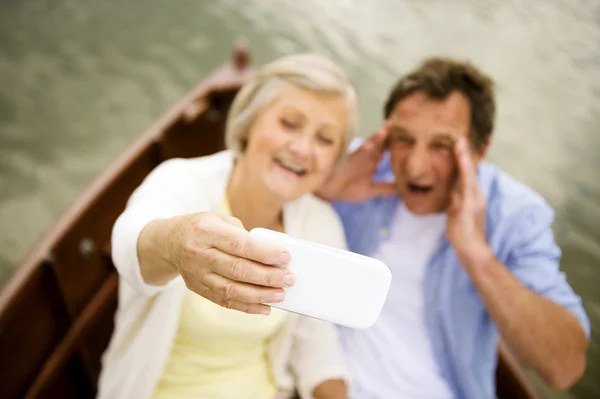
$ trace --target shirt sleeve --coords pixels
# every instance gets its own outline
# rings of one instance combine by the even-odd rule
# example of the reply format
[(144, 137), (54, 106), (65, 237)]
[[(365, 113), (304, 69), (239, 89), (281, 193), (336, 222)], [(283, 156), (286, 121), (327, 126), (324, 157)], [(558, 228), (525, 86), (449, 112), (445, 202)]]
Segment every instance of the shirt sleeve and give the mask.
[(113, 227), (111, 241), (113, 262), (120, 276), (136, 291), (145, 295), (152, 296), (176, 282), (177, 278), (162, 286), (156, 286), (146, 283), (142, 278), (137, 250), (137, 240), (144, 227), (153, 220), (169, 218), (181, 214), (182, 208), (180, 203), (185, 185), (184, 160), (176, 159), (163, 162), (151, 172), (129, 198), (126, 208), (116, 221)]
[(296, 385), (301, 399), (313, 399), (313, 393), (317, 386), (326, 381), (339, 379), (344, 381), (349, 388), (351, 381), (343, 359), (341, 348), (338, 342), (338, 335), (336, 327), (330, 323), (307, 317), (301, 317), (296, 330), (290, 358), (292, 369), (296, 377)]
[[(314, 389), (324, 381), (342, 379), (349, 387), (350, 379), (345, 364), (336, 326), (328, 322), (304, 316), (300, 316), (297, 327), (294, 333), (290, 357), (290, 365), (296, 378), (296, 386), (301, 399), (312, 399)], [(311, 211), (306, 227), (310, 233), (309, 239), (322, 244), (345, 250), (347, 246), (342, 224), (338, 216), (329, 204), (316, 198), (311, 204)]]
[(512, 232), (514, 239), (510, 253), (507, 261), (507, 265), (518, 279), (526, 286), (533, 291), (569, 310), (579, 321), (589, 339), (591, 333), (589, 319), (583, 307), (581, 298), (577, 295), (567, 281), (565, 273), (560, 271), (561, 250), (555, 241), (551, 226), (554, 219), (554, 213), (548, 205), (536, 205), (519, 214), (518, 220)]

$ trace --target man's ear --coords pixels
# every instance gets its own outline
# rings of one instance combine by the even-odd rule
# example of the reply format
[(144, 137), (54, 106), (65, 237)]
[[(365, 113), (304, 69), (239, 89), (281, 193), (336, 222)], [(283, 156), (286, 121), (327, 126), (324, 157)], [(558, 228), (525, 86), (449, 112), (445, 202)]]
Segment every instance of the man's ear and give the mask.
[(391, 139), (389, 135), (388, 134), (383, 143), (383, 150), (385, 151), (390, 149), (391, 141)]
[(486, 156), (491, 143), (491, 134), (489, 134), (484, 140), (480, 147), (476, 150), (475, 149), (476, 161), (478, 162), (485, 158), (485, 156)]

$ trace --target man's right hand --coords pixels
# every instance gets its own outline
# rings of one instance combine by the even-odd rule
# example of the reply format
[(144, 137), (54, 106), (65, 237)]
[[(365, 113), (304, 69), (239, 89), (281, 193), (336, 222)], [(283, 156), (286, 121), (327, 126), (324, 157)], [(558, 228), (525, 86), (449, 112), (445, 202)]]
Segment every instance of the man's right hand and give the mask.
[(375, 197), (396, 195), (395, 183), (386, 182), (373, 182), (373, 177), (384, 152), (388, 134), (387, 125), (384, 124), (381, 128), (364, 141), (360, 147), (346, 157), (336, 168), (322, 187), (315, 194), (328, 201), (362, 202)]
[[(170, 276), (181, 275), (188, 289), (219, 305), (248, 313), (268, 314), (271, 308), (263, 303), (276, 303), (285, 300), (285, 293), (282, 288), (292, 286), (295, 282), (295, 275), (284, 267), (290, 260), (290, 253), (284, 249), (251, 235), (237, 218), (211, 212), (196, 213), (151, 222), (142, 231), (138, 245), (140, 260), (148, 265), (158, 258), (164, 259), (162, 270), (170, 269)], [(150, 281), (152, 272), (146, 268)]]

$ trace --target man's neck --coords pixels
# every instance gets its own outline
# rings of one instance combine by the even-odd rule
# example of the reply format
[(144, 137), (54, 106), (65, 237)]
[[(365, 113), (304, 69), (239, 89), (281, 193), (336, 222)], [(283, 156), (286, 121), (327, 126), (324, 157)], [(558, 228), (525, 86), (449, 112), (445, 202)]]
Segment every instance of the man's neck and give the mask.
[(258, 187), (250, 177), (242, 161), (238, 161), (234, 166), (226, 191), (228, 200), (232, 215), (240, 220), (247, 231), (257, 227), (266, 228), (279, 231), (283, 231), (283, 203), (275, 199), (264, 190)]

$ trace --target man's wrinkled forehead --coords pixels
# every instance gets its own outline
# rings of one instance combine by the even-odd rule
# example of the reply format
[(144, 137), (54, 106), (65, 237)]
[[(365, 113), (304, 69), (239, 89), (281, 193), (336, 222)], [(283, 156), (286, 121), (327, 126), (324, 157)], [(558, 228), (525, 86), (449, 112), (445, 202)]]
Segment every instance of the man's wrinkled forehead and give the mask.
[(453, 93), (443, 99), (435, 99), (429, 98), (421, 93), (416, 93), (403, 99), (397, 103), (392, 111), (388, 120), (390, 128), (390, 132), (415, 134), (426, 130), (428, 134), (443, 135), (448, 135), (454, 138), (468, 134), (471, 126), (471, 118), (470, 105), (468, 99), (460, 93)]
[[(404, 136), (412, 136), (410, 130), (406, 128), (400, 123), (389, 123), (388, 132), (390, 138)], [(457, 133), (440, 131), (435, 132), (435, 131), (430, 134), (431, 138), (437, 141), (443, 141), (453, 144), (458, 138), (456, 134)]]

